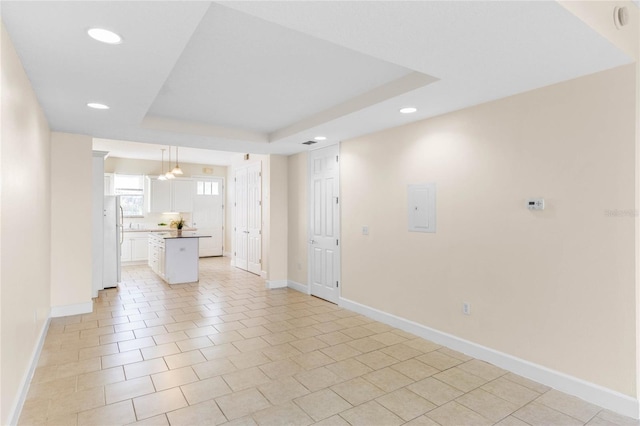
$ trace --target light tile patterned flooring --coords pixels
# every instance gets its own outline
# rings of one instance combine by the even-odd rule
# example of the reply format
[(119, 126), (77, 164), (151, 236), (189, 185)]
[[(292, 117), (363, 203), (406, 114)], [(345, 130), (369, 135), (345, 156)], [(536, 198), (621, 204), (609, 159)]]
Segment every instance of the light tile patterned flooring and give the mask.
[(262, 279), (231, 267), (227, 258), (201, 259), (200, 283), (170, 286), (158, 279), (146, 266), (123, 267), (123, 283), (119, 288), (100, 292), (92, 313), (52, 320), (19, 422), (23, 425), (117, 425), (126, 424), (163, 425), (286, 425), (493, 425), (640, 425), (636, 422), (503, 370), (321, 300), (288, 289), (266, 290)]

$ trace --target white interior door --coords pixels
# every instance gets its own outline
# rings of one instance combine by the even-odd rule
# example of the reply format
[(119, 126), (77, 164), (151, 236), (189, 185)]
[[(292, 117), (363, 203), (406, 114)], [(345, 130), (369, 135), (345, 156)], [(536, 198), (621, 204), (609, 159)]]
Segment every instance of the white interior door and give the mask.
[(248, 172), (247, 168), (236, 169), (234, 181), (235, 185), (235, 198), (234, 207), (235, 211), (234, 232), (234, 263), (236, 267), (244, 270), (248, 270), (248, 256), (247, 252), (248, 242), (248, 225), (247, 202), (247, 178)]
[(224, 210), (223, 205), (224, 193), (223, 178), (208, 178), (206, 179), (196, 179), (196, 194), (193, 200), (193, 212), (192, 216), (193, 226), (197, 228), (199, 232), (207, 235), (211, 235), (211, 238), (204, 238), (200, 239), (199, 250), (199, 257), (218, 256), (223, 256), (223, 224)]
[(247, 254), (248, 256), (248, 271), (259, 275), (261, 271), (261, 231), (262, 225), (261, 208), (262, 204), (261, 191), (261, 163), (257, 163), (247, 167), (247, 224), (248, 246)]
[(309, 278), (311, 294), (337, 304), (339, 297), (340, 271), (339, 174), (339, 145), (335, 145), (309, 152), (309, 197), (310, 208), (309, 251)]

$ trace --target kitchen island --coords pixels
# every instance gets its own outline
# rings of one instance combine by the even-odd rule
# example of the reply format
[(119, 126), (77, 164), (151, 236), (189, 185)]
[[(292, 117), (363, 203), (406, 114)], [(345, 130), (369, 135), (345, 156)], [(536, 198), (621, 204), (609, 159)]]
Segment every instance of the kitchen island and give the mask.
[(199, 282), (199, 238), (210, 238), (212, 235), (206, 235), (195, 232), (183, 231), (181, 237), (175, 232), (157, 232), (148, 234), (148, 246), (149, 252), (148, 263), (153, 271), (169, 284), (175, 284)]

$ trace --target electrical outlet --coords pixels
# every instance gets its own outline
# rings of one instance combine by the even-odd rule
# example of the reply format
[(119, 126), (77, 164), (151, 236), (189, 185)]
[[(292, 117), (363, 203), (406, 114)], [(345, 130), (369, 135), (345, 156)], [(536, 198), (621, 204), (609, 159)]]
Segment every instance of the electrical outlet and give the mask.
[(463, 302), (462, 306), (462, 310), (463, 314), (468, 315), (470, 315), (470, 303), (467, 302)]

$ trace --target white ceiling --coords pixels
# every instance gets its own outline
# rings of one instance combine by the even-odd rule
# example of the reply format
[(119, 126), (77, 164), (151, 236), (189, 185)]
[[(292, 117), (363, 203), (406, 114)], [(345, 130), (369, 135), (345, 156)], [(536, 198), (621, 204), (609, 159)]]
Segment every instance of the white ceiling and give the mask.
[[(0, 6), (4, 22), (53, 130), (86, 134), (102, 139), (103, 148), (113, 139), (113, 151), (132, 153), (136, 148), (122, 149), (122, 140), (158, 145), (167, 144), (216, 151), (288, 154), (310, 149), (300, 143), (325, 134), (328, 144), (585, 75), (631, 62), (629, 58), (554, 1), (512, 2), (474, 1), (340, 1), (324, 2), (86, 1), (1, 1)], [(124, 43), (114, 46), (97, 43), (85, 34), (93, 26), (108, 28), (124, 36)], [(86, 102), (101, 102), (112, 106), (107, 112), (87, 109)], [(397, 109), (409, 105), (420, 108), (413, 115), (400, 115)], [(222, 164), (230, 159), (213, 156), (210, 164)]]

